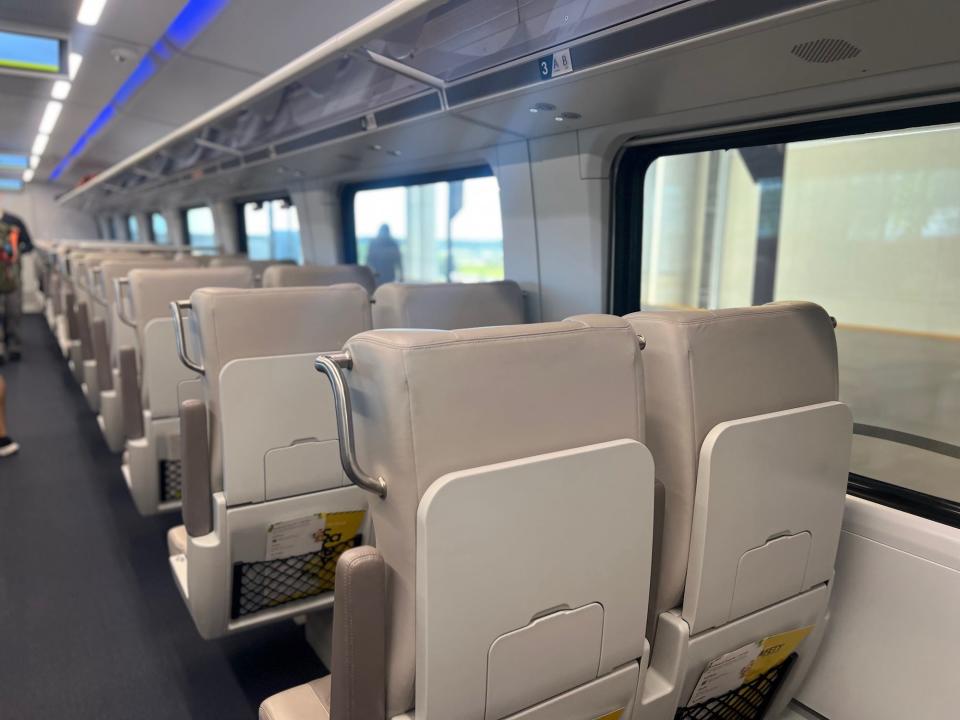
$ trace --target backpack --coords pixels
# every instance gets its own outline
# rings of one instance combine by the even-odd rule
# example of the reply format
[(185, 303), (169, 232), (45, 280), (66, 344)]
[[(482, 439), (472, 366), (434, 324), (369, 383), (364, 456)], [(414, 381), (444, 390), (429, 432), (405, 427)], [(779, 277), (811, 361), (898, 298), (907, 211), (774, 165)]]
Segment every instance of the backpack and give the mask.
[(20, 285), (19, 231), (16, 227), (0, 222), (0, 294), (8, 294), (16, 291)]

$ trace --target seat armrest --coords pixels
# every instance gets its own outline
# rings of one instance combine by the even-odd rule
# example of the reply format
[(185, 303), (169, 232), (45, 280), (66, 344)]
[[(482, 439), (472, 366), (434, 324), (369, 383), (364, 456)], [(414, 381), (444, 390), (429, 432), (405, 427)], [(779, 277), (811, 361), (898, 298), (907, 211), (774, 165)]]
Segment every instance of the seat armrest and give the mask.
[(331, 720), (366, 720), (386, 717), (385, 697), (386, 693), (385, 660), (386, 631), (385, 564), (379, 551), (370, 546), (363, 546), (345, 551), (337, 562), (334, 606), (331, 681)]
[(77, 333), (81, 348), (81, 355), (84, 360), (90, 360), (94, 358), (93, 342), (91, 331), (89, 310), (86, 303), (80, 302), (77, 308)]
[(97, 364), (97, 372), (99, 387), (101, 391), (113, 390), (113, 376), (110, 359), (106, 323), (103, 319), (94, 320), (92, 334), (94, 358)]
[(181, 459), (182, 477), (182, 515), (187, 534), (192, 537), (199, 537), (210, 533), (213, 529), (212, 498), (206, 406), (200, 400), (190, 399), (181, 403), (180, 412)]
[(139, 384), (135, 349), (128, 347), (120, 348), (119, 357), (119, 364), (122, 404), (122, 413), (124, 434), (127, 439), (135, 439), (143, 437), (144, 433), (143, 412)]
[(78, 339), (78, 322), (75, 304), (75, 296), (71, 293), (67, 293), (65, 299), (65, 311), (67, 323), (67, 332), (69, 341)]

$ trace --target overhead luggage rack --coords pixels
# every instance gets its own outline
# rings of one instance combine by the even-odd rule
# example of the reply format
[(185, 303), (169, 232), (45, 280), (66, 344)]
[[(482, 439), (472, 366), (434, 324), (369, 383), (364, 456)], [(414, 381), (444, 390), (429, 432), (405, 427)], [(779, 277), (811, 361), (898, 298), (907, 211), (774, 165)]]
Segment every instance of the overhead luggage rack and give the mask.
[[(397, 0), (169, 135), (62, 196), (63, 204), (82, 198), (87, 207), (108, 205), (111, 198), (192, 183), (400, 124), (445, 113), (514, 92), (537, 87), (542, 81), (594, 68), (635, 55), (810, 4), (812, 0), (755, 0), (734, 4), (680, 0), (631, 0), (585, 3), (484, 0)], [(558, 54), (568, 59), (560, 71), (546, 70)]]

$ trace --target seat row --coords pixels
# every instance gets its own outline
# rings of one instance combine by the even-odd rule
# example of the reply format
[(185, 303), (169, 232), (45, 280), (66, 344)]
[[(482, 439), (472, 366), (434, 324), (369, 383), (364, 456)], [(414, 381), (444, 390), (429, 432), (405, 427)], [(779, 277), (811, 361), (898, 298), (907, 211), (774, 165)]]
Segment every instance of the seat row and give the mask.
[[(644, 312), (621, 318), (593, 314), (550, 323), (522, 324), (523, 298), (514, 283), (467, 286), (383, 286), (372, 305), (364, 282), (304, 287), (310, 268), (266, 269), (298, 280), (253, 290), (249, 272), (228, 267), (213, 287), (180, 285), (165, 317), (154, 277), (185, 277), (202, 270), (135, 270), (114, 304), (135, 323), (141, 356), (119, 353), (143, 377), (143, 387), (122, 392), (141, 399), (145, 428), (160, 406), (176, 426), (184, 524), (168, 537), (172, 574), (202, 636), (214, 637), (305, 614), (308, 639), (331, 672), (325, 677), (267, 699), (260, 709), (264, 720), (404, 718), (674, 718), (682, 708), (726, 701), (752, 707), (752, 717), (778, 712), (812, 663), (824, 628), (842, 516), (852, 423), (847, 407), (838, 401), (836, 342), (830, 317), (816, 304), (786, 303), (724, 311)], [(776, 656), (777, 643), (797, 648), (787, 680), (777, 687), (765, 676), (728, 679), (707, 667), (727, 653)], [(128, 439), (128, 477), (136, 476), (136, 444)]]

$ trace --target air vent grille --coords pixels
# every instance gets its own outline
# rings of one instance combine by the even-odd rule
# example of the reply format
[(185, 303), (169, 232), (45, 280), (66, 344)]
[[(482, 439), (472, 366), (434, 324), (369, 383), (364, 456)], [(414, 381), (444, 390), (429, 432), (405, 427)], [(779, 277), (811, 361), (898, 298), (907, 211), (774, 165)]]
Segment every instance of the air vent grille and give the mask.
[(797, 44), (791, 49), (791, 53), (804, 61), (812, 63), (829, 63), (841, 61), (857, 57), (861, 52), (860, 48), (845, 40), (841, 39), (822, 38), (817, 40)]

